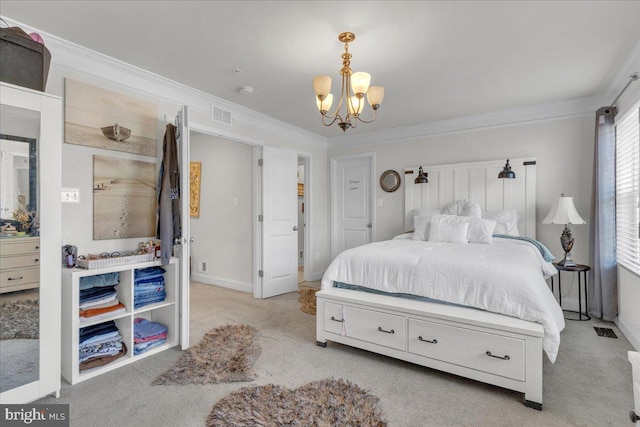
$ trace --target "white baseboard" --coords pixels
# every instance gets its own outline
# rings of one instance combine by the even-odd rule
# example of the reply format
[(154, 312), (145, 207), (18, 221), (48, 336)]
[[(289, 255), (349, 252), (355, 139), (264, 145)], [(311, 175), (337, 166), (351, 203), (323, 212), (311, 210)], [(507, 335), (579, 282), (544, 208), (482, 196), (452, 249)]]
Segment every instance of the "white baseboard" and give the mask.
[[(636, 351), (640, 351), (640, 331), (635, 331), (626, 324), (618, 317), (614, 318), (614, 322), (627, 339), (636, 350)], [(569, 310), (578, 311), (578, 302), (577, 298), (563, 298), (562, 303), (562, 308), (565, 310)], [(582, 310), (584, 314), (586, 311), (583, 300), (583, 305)]]
[(214, 276), (202, 273), (192, 273), (191, 276), (191, 280), (206, 284), (219, 286), (249, 293), (253, 293), (253, 284), (251, 283), (239, 281), (232, 279), (228, 279)]
[(322, 272), (315, 272), (308, 274), (310, 275), (304, 275), (306, 276), (305, 280), (310, 281), (316, 281), (321, 280), (324, 274), (324, 271), (320, 271)]
[(624, 322), (618, 317), (615, 318), (614, 321), (617, 326), (634, 348), (636, 351), (640, 351), (640, 331), (635, 331), (631, 328)]

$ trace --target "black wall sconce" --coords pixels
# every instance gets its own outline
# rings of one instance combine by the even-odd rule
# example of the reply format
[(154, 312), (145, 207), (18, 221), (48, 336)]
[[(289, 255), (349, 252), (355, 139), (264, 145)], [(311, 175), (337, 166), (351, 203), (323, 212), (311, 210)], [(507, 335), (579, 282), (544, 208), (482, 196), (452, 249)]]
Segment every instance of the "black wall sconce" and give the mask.
[(498, 174), (498, 178), (501, 179), (505, 178), (510, 179), (515, 179), (516, 177), (515, 172), (512, 171), (510, 166), (509, 159), (507, 159), (507, 161), (505, 165), (503, 170)]
[(415, 178), (414, 183), (417, 184), (424, 184), (428, 183), (428, 173), (424, 173), (421, 165), (419, 168), (418, 176)]

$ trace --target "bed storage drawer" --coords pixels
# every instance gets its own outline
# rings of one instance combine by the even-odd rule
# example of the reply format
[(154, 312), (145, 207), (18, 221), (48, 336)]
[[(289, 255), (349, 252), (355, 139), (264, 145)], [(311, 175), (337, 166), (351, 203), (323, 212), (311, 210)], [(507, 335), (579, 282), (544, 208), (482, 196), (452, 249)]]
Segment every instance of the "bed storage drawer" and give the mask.
[(409, 318), (408, 352), (464, 366), (521, 381), (525, 381), (525, 340), (463, 328)]
[(329, 302), (324, 302), (324, 330), (331, 333), (340, 334), (342, 333), (343, 311), (343, 305)]
[(406, 348), (406, 317), (376, 311), (357, 308), (345, 305), (344, 309), (346, 332), (347, 336), (353, 338), (388, 347), (404, 351)]

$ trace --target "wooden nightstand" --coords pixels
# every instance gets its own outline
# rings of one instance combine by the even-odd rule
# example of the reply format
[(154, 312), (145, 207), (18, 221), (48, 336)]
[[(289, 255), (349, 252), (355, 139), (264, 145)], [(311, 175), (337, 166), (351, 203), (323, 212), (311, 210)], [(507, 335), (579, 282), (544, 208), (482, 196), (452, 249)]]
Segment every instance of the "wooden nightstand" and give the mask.
[[(587, 290), (588, 282), (587, 273), (590, 269), (590, 266), (578, 264), (576, 267), (568, 267), (552, 263), (558, 271), (558, 287), (559, 303), (562, 308), (561, 272), (570, 272), (578, 274), (578, 299), (579, 309), (578, 311), (568, 310), (563, 310), (563, 312), (576, 313), (578, 314), (578, 318), (564, 317), (568, 320), (577, 320), (582, 321), (591, 319), (588, 314), (588, 295)], [(582, 313), (582, 290), (584, 288), (585, 309)], [(554, 289), (554, 278), (552, 275), (551, 280), (552, 293)]]

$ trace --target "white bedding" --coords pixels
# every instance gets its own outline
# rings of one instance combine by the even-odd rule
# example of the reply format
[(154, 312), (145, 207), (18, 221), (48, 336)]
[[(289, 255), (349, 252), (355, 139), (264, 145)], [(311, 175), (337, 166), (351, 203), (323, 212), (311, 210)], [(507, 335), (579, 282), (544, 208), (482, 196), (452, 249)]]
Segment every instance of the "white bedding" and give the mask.
[(565, 326), (562, 311), (544, 279), (556, 272), (552, 264), (545, 262), (536, 247), (524, 241), (494, 238), (492, 244), (426, 242), (410, 240), (410, 234), (403, 238), (373, 243), (344, 251), (335, 258), (326, 271), (322, 280), (322, 288), (332, 287), (334, 281), (366, 287), (386, 292), (411, 294), (481, 309), (539, 323), (544, 327), (543, 347), (551, 363), (555, 362), (560, 342), (560, 332)]

